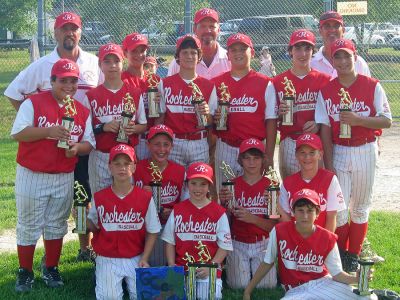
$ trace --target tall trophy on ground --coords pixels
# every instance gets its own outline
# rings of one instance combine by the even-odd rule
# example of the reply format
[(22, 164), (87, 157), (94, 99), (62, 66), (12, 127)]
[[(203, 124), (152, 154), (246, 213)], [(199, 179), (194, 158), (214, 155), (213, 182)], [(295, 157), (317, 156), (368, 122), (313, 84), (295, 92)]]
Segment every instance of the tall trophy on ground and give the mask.
[(229, 108), (231, 96), (227, 87), (223, 81), (218, 89), (220, 92), (220, 97), (218, 101), (218, 106), (220, 113), (220, 119), (219, 119), (217, 124), (216, 125), (216, 130), (227, 130), (227, 123)]
[(208, 281), (209, 285), (208, 300), (212, 300), (216, 299), (216, 288), (217, 274), (217, 270), (219, 266), (217, 263), (209, 262), (212, 258), (206, 245), (203, 244), (202, 241), (198, 241), (198, 245), (194, 247), (199, 250), (198, 253), (198, 257), (197, 262), (194, 257), (186, 253), (186, 259), (188, 268), (187, 287), (187, 300), (197, 300), (196, 277), (196, 272), (197, 268), (209, 268), (209, 276)]
[(235, 191), (233, 179), (236, 177), (235, 174), (229, 165), (224, 162), (226, 161), (222, 161), (220, 168), (221, 169), (226, 180), (222, 182), (222, 187), (227, 187), (231, 194), (232, 194), (232, 198), (226, 203), (226, 208), (230, 209), (231, 210), (235, 208), (236, 206), (235, 195)]
[(151, 173), (152, 179), (149, 184), (152, 190), (152, 195), (155, 202), (156, 208), (158, 213), (162, 212), (161, 200), (162, 182), (162, 178), (163, 180), (162, 174), (159, 168), (155, 163), (151, 162), (150, 161), (150, 165), (149, 169), (153, 172)]
[[(341, 98), (340, 99), (340, 108), (339, 106), (340, 112), (348, 111), (352, 111), (352, 100), (348, 92), (343, 88), (341, 88), (338, 94)], [(339, 138), (351, 138), (351, 125), (343, 123), (344, 122), (340, 121), (340, 129)]]
[[(62, 123), (61, 125), (67, 129), (70, 133), (73, 129), (74, 125), (74, 117), (77, 113), (74, 101), (68, 94), (63, 100), (64, 106), (64, 115), (62, 118)], [(57, 147), (61, 148), (68, 149), (70, 148), (69, 141), (65, 140), (59, 140), (57, 146)]]
[(374, 264), (374, 262), (370, 260), (366, 260), (362, 259), (358, 261), (360, 266), (360, 270), (357, 289), (354, 290), (354, 294), (355, 293), (361, 296), (366, 296), (371, 295), (373, 291), (369, 288), (369, 280), (368, 275), (370, 271), (370, 270)]
[(207, 115), (203, 115), (199, 110), (199, 106), (205, 101), (204, 97), (198, 85), (191, 81), (189, 84), (192, 90), (192, 104), (194, 107), (194, 109), (198, 125), (197, 127), (200, 128), (205, 128), (208, 124), (208, 119)]
[(284, 89), (285, 91), (283, 96), (283, 100), (288, 107), (288, 111), (287, 113), (283, 115), (282, 124), (282, 125), (287, 126), (292, 126), (293, 124), (294, 103), (296, 94), (296, 91), (294, 86), (291, 80), (286, 77), (284, 77), (284, 81), (282, 82), (285, 86)]
[(126, 135), (125, 130), (124, 128), (128, 126), (129, 122), (131, 121), (133, 117), (136, 112), (136, 107), (134, 101), (134, 100), (129, 93), (126, 93), (125, 97), (123, 99), (123, 110), (121, 114), (121, 119), (120, 126), (116, 141), (122, 143), (124, 143), (128, 144), (129, 142), (129, 138), (127, 134)]
[(266, 189), (268, 193), (268, 200), (267, 198), (268, 204), (267, 214), (266, 218), (269, 219), (278, 219), (281, 217), (278, 213), (278, 204), (280, 189), (279, 185), (280, 185), (279, 179), (275, 170), (271, 167), (269, 167), (269, 170), (265, 172), (264, 176), (270, 180), (270, 185)]
[(86, 211), (89, 200), (89, 198), (85, 189), (78, 181), (75, 181), (74, 186), (74, 205), (76, 212), (76, 228), (71, 232), (81, 234), (86, 234), (87, 232), (87, 227), (86, 223), (87, 219), (87, 213)]
[(158, 91), (157, 87), (159, 83), (158, 79), (154, 73), (149, 72), (147, 81), (148, 85), (147, 95), (148, 105), (148, 117), (151, 118), (158, 118), (160, 115), (160, 105), (159, 101), (156, 100), (156, 98)]

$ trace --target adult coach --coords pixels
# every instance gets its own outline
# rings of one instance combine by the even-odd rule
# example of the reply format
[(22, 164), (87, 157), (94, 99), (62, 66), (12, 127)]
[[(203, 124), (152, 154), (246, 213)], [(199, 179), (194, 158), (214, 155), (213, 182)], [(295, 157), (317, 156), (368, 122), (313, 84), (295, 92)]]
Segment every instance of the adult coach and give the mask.
[[(81, 30), (82, 24), (80, 16), (70, 12), (65, 12), (57, 16), (54, 27), (54, 33), (57, 44), (56, 48), (49, 54), (43, 57), (31, 64), (18, 75), (5, 90), (4, 95), (8, 97), (15, 109), (18, 110), (22, 102), (32, 94), (44, 91), (51, 90), (50, 78), (52, 66), (60, 59), (69, 59), (77, 63), (80, 71), (78, 82), (78, 89), (74, 96), (75, 99), (82, 103), (85, 95), (88, 90), (97, 86), (101, 77), (101, 72), (98, 65), (98, 59), (96, 56), (84, 51), (78, 46), (81, 36)], [(81, 156), (75, 170), (75, 180), (77, 180), (89, 191), (87, 167), (87, 156)], [(88, 250), (89, 242), (87, 235), (80, 235), (80, 250), (78, 256), (79, 260), (87, 258), (91, 252)]]
[[(337, 77), (337, 73), (332, 64), (331, 45), (338, 39), (343, 38), (345, 30), (344, 23), (342, 15), (337, 12), (333, 11), (327, 11), (321, 15), (319, 22), (319, 32), (324, 44), (319, 50), (313, 57), (311, 61), (311, 68), (318, 71), (329, 75), (332, 79)], [(357, 59), (355, 63), (355, 69), (357, 73), (365, 76), (372, 77), (368, 66), (365, 60), (361, 57), (357, 55)]]

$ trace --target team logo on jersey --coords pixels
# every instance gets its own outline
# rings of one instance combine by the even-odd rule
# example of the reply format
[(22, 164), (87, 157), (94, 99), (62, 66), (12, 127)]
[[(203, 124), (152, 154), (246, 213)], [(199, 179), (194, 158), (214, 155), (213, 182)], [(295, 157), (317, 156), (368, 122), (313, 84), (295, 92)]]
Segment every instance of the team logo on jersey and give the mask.
[(161, 203), (163, 204), (167, 204), (172, 203), (176, 201), (179, 195), (179, 191), (177, 185), (175, 184), (171, 184), (171, 182), (168, 182), (165, 186), (161, 188)]
[(240, 196), (236, 200), (236, 202), (238, 206), (246, 208), (248, 210), (253, 214), (263, 214), (263, 215), (267, 213), (267, 207), (266, 202), (264, 197), (260, 192), (256, 195), (253, 197), (250, 196), (246, 197), (244, 192), (242, 192)]
[(316, 254), (311, 250), (307, 253), (299, 253), (298, 250), (299, 250), (297, 244), (294, 249), (291, 249), (286, 240), (279, 240), (279, 249), (282, 261), (286, 269), (292, 270), (296, 270), (306, 272), (321, 273), (323, 272), (324, 258), (322, 255)]
[(100, 118), (100, 121), (109, 122), (112, 120), (106, 119), (102, 119), (102, 117), (106, 117), (110, 116), (114, 117), (116, 116), (120, 117), (121, 114), (123, 110), (123, 100), (122, 98), (120, 103), (111, 105), (109, 99), (107, 99), (106, 103), (103, 105), (99, 104), (97, 99), (94, 99), (90, 101), (93, 116)]
[[(315, 109), (315, 105), (318, 97), (318, 91), (313, 91), (308, 88), (304, 93), (298, 92), (295, 95), (296, 112), (297, 111), (304, 111), (311, 110)], [(282, 101), (284, 97), (284, 92), (282, 91), (278, 91), (278, 99)]]
[(248, 97), (245, 93), (244, 95), (238, 98), (232, 98), (229, 109), (230, 112), (240, 112), (253, 113), (257, 111), (258, 105), (258, 101), (252, 97)]
[(175, 215), (175, 230), (176, 234), (182, 241), (189, 240), (193, 240), (198, 241), (196, 240), (216, 241), (217, 222), (213, 222), (208, 218), (202, 221), (192, 221), (192, 215), (190, 215), (189, 220), (186, 222), (183, 221), (182, 215)]
[(171, 113), (187, 113), (194, 114), (194, 107), (192, 104), (192, 94), (183, 96), (182, 91), (183, 90), (180, 90), (178, 95), (176, 95), (172, 94), (172, 90), (171, 87), (165, 87), (164, 92), (164, 96), (167, 108), (168, 108)]
[[(47, 121), (47, 117), (45, 116), (38, 116), (37, 123), (37, 127), (51, 127), (60, 125), (60, 123), (58, 120), (55, 122), (53, 122)], [(75, 136), (79, 136), (83, 133), (83, 129), (81, 125), (74, 123), (74, 125), (70, 133)], [(72, 139), (74, 138), (72, 137), (71, 137)]]
[(105, 212), (105, 209), (103, 205), (97, 207), (98, 216), (99, 214), (99, 219), (103, 227), (107, 231), (125, 231), (138, 230), (142, 229), (144, 223), (144, 219), (141, 212), (135, 212), (132, 207), (129, 211), (123, 212), (119, 212), (114, 204), (113, 211)]
[(82, 74), (83, 81), (87, 82), (86, 83), (86, 84), (90, 84), (90, 83), (94, 86), (96, 86), (98, 80), (96, 80), (97, 78), (93, 72), (89, 70), (85, 71)]
[[(370, 116), (371, 112), (371, 110), (370, 106), (363, 101), (360, 101), (356, 99), (358, 98), (354, 98), (352, 103), (351, 106), (351, 111), (356, 113), (361, 116), (366, 117)], [(331, 98), (327, 98), (325, 102), (326, 108), (328, 115), (332, 118), (334, 122), (339, 122), (340, 107), (340, 103), (334, 104)]]

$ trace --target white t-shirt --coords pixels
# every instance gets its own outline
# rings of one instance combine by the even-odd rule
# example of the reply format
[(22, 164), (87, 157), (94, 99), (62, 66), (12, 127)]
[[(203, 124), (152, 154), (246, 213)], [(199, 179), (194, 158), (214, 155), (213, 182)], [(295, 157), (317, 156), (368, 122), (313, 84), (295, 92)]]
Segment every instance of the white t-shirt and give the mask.
[[(27, 98), (30, 94), (34, 94), (39, 92), (46, 91), (51, 89), (51, 83), (50, 79), (51, 75), (51, 70), (53, 66), (60, 58), (56, 48), (49, 54), (42, 57), (31, 64), (17, 75), (17, 76), (10, 84), (5, 91), (4, 95), (10, 98), (18, 101), (22, 101)], [(76, 62), (79, 68), (80, 72), (78, 83), (78, 89), (73, 98), (84, 104), (83, 101), (85, 95), (88, 90), (95, 87), (103, 81), (103, 75), (98, 64), (98, 58), (94, 55), (84, 51), (79, 48), (79, 56)]]

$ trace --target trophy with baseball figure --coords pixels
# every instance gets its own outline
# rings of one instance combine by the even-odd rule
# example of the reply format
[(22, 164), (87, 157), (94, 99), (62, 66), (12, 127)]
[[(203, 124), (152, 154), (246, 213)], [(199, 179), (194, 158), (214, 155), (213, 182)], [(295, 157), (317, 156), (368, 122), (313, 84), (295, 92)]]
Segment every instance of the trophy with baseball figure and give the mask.
[(283, 115), (282, 124), (283, 125), (288, 126), (292, 126), (293, 124), (294, 103), (296, 94), (296, 91), (294, 86), (291, 80), (286, 77), (284, 77), (284, 81), (281, 83), (285, 85), (284, 89), (285, 91), (283, 96), (283, 100), (287, 106), (288, 111), (287, 112), (287, 113)]
[(162, 174), (159, 168), (155, 163), (151, 162), (150, 161), (150, 165), (149, 169), (153, 172), (151, 173), (152, 179), (149, 184), (152, 190), (152, 195), (155, 202), (156, 208), (158, 213), (162, 212), (161, 200), (162, 184), (162, 178), (163, 180)]
[[(64, 100), (63, 98), (64, 108), (65, 110), (64, 115), (62, 118), (62, 123), (61, 125), (67, 129), (70, 133), (73, 129), (74, 125), (74, 117), (77, 113), (77, 112), (74, 101), (68, 94)], [(69, 141), (65, 140), (59, 140), (57, 146), (57, 147), (61, 148), (68, 149), (70, 148)]]
[(220, 118), (217, 123), (216, 128), (216, 130), (227, 130), (227, 123), (229, 108), (231, 96), (227, 87), (223, 81), (218, 88), (220, 92), (220, 96), (218, 102), (218, 106), (220, 114)]
[(151, 72), (149, 72), (147, 81), (148, 85), (147, 95), (148, 105), (148, 117), (151, 118), (158, 118), (160, 115), (160, 105), (159, 101), (156, 100), (156, 98), (158, 91), (157, 87), (159, 83), (159, 81), (155, 74)]
[(77, 181), (75, 181), (74, 186), (74, 206), (76, 210), (76, 228), (71, 232), (81, 234), (86, 234), (87, 232), (87, 211), (86, 211), (89, 200), (88, 194), (87, 193), (84, 187)]
[(264, 176), (269, 179), (270, 183), (269, 187), (266, 188), (266, 189), (268, 193), (268, 200), (267, 198), (268, 204), (267, 214), (266, 218), (269, 219), (278, 219), (281, 217), (278, 213), (277, 208), (278, 210), (278, 204), (280, 189), (279, 184), (280, 186), (279, 178), (278, 178), (276, 170), (275, 170), (270, 166), (267, 172), (266, 170)]
[(208, 284), (209, 284), (208, 296), (208, 300), (214, 300), (216, 297), (216, 288), (217, 274), (218, 264), (212, 262), (210, 263), (211, 258), (212, 258), (206, 245), (203, 244), (202, 241), (198, 241), (198, 245), (194, 247), (198, 250), (198, 257), (197, 262), (194, 257), (188, 253), (185, 253), (185, 257), (184, 260), (187, 261), (188, 272), (187, 283), (187, 300), (197, 300), (196, 277), (196, 272), (197, 268), (208, 268), (209, 270)]
[(136, 107), (133, 99), (129, 93), (127, 93), (123, 99), (123, 110), (121, 114), (121, 119), (120, 126), (116, 141), (121, 143), (125, 143), (128, 144), (129, 140), (128, 136), (125, 132), (124, 128), (128, 126), (133, 117), (133, 116), (136, 112)]
[(197, 128), (205, 128), (208, 124), (208, 119), (207, 115), (202, 114), (199, 110), (200, 110), (199, 106), (205, 101), (202, 93), (200, 89), (197, 84), (196, 85), (193, 81), (189, 83), (189, 85), (192, 90), (192, 99), (191, 101), (195, 111), (196, 117), (198, 124)]
[(358, 295), (363, 296), (368, 296), (372, 294), (373, 292), (369, 287), (369, 273), (374, 263), (373, 261), (366, 259), (359, 259), (358, 262), (360, 266), (359, 271), (359, 276), (358, 280), (357, 289), (354, 289), (353, 292)]
[(236, 177), (235, 174), (230, 166), (224, 161), (222, 161), (220, 168), (221, 169), (226, 180), (222, 182), (222, 187), (227, 187), (230, 192), (232, 196), (230, 200), (226, 203), (226, 207), (230, 210), (234, 209), (236, 206), (235, 195), (235, 191), (233, 179)]
[[(353, 110), (352, 109), (352, 100), (348, 92), (343, 88), (341, 88), (338, 94), (341, 98), (340, 99), (340, 112), (349, 111)], [(340, 121), (340, 129), (339, 138), (351, 138), (351, 125), (343, 123), (344, 122)]]

